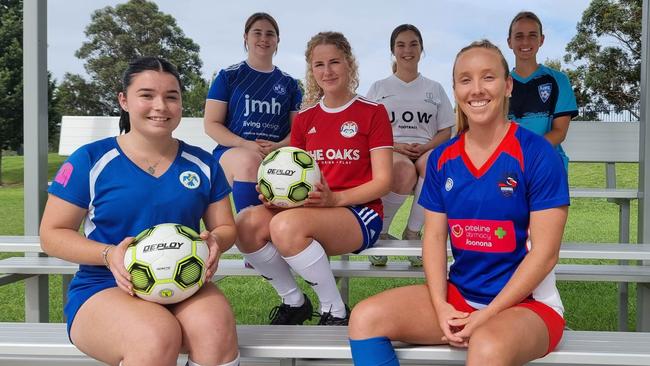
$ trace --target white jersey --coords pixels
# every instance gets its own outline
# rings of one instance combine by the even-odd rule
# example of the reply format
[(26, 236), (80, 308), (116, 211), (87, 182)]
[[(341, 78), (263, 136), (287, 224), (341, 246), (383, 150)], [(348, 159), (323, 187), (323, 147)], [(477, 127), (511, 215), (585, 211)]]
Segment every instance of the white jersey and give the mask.
[(379, 80), (372, 84), (367, 95), (368, 99), (384, 104), (388, 112), (393, 131), (394, 143), (428, 143), (438, 131), (455, 125), (455, 118), (453, 108), (442, 86), (438, 83), (419, 74), (416, 79), (408, 83), (404, 82), (393, 74), (387, 78)]

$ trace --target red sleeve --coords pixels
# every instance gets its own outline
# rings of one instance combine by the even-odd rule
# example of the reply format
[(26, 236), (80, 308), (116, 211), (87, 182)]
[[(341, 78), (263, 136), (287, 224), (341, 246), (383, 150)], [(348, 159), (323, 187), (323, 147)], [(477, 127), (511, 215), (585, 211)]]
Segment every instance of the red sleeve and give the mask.
[(376, 148), (393, 147), (393, 139), (392, 130), (387, 111), (383, 105), (379, 103), (372, 118), (369, 135), (369, 147), (371, 150)]
[(296, 147), (298, 148), (305, 149), (306, 144), (305, 141), (305, 134), (304, 127), (305, 121), (304, 114), (299, 114), (295, 118), (292, 125), (290, 136), (290, 146)]

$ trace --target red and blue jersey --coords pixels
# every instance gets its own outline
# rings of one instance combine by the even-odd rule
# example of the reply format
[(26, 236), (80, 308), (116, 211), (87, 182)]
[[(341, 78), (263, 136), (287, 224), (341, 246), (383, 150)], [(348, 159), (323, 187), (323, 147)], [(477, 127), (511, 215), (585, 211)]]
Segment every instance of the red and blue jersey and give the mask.
[[(425, 183), (419, 203), (428, 210), (446, 214), (454, 262), (449, 270), (449, 281), (455, 285), (472, 306), (479, 307), (489, 304), (507, 283), (529, 250), (529, 232), (530, 212), (569, 205), (569, 197), (567, 175), (560, 158), (551, 145), (542, 137), (511, 122), (507, 134), (488, 160), (479, 168), (474, 166), (465, 152), (465, 134), (456, 137), (435, 149), (428, 160)], [(554, 274), (552, 272), (533, 293), (531, 297), (552, 307), (562, 315), (563, 308), (555, 284)]]

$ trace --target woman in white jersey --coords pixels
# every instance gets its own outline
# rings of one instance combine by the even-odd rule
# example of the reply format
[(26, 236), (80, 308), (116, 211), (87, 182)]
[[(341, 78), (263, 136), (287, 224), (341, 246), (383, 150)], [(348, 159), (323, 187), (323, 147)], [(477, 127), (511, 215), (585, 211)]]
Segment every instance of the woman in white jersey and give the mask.
[[(410, 24), (402, 24), (394, 29), (390, 38), (390, 48), (395, 60), (393, 64), (393, 74), (387, 78), (374, 82), (369, 91), (367, 97), (385, 105), (388, 111), (394, 138), (393, 167), (393, 181), (390, 192), (382, 198), (384, 209), (384, 223), (380, 239), (398, 239), (388, 234), (393, 217), (409, 195), (416, 190), (407, 225), (402, 235), (402, 239), (417, 240), (421, 238), (420, 232), (424, 223), (424, 208), (417, 203), (424, 181), (426, 162), (431, 150), (451, 137), (451, 128), (454, 124), (454, 113), (448, 97), (440, 84), (421, 75), (418, 71), (418, 66), (423, 49), (422, 37), (419, 29)], [(388, 260), (386, 256), (371, 256), (370, 261), (375, 265), (385, 265)], [(413, 266), (422, 266), (421, 257), (408, 257)]]

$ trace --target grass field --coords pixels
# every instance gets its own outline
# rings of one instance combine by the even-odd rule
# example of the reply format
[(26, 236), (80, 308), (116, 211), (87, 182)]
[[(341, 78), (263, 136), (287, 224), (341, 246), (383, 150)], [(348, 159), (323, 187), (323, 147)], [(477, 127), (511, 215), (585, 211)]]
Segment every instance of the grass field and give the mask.
[[(558, 286), (566, 309), (567, 326), (576, 330), (617, 330), (617, 296), (616, 284), (593, 282), (559, 282)], [(564, 242), (618, 242), (618, 206), (603, 199), (578, 199), (572, 201), (568, 222), (564, 236)], [(262, 324), (267, 322), (268, 312), (279, 300), (270, 286), (260, 277), (230, 277), (219, 280), (219, 285), (230, 299), (239, 324)], [(0, 189), (0, 211), (4, 213), (0, 223), (0, 235), (23, 235), (23, 162), (21, 157), (12, 156), (2, 158), (2, 180), (4, 184)], [(0, 321), (24, 321), (24, 285), (20, 282), (0, 287)], [(355, 278), (350, 281), (351, 306), (369, 296), (388, 288), (422, 282), (417, 280), (403, 279), (369, 279)], [(589, 187), (605, 187), (604, 164), (570, 164), (570, 186)], [(61, 276), (50, 276), (50, 319), (56, 322), (62, 321)], [(619, 187), (635, 188), (638, 181), (637, 164), (617, 164), (617, 183)], [(397, 216), (390, 231), (395, 235), (400, 234), (404, 227), (406, 210), (402, 209)], [(634, 328), (636, 292), (630, 285), (629, 303), (630, 329)], [(59, 155), (49, 154), (49, 170), (51, 178), (63, 160)], [(636, 242), (637, 212), (637, 203), (633, 202), (632, 209), (631, 240)], [(314, 295), (310, 288), (302, 283), (303, 289), (315, 300)], [(0, 258), (11, 255), (0, 253)]]

